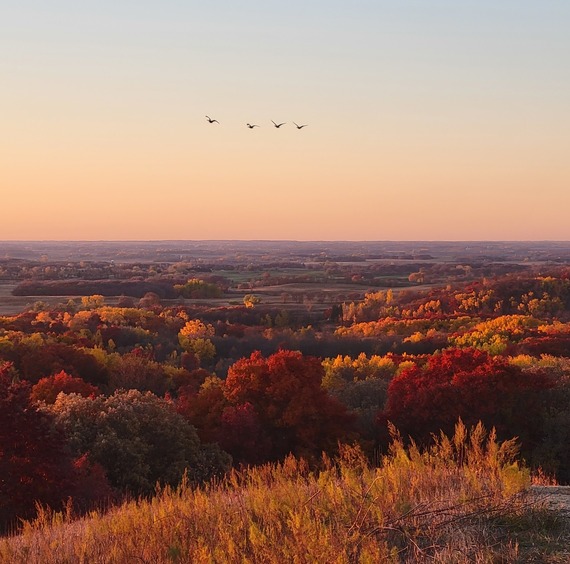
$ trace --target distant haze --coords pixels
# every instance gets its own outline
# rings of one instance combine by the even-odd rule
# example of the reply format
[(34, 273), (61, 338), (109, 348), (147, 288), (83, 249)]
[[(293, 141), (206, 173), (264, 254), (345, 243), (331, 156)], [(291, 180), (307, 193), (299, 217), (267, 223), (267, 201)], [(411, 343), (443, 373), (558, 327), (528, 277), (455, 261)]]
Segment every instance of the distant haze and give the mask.
[[(253, 1), (70, 1), (8, 0), (0, 5), (0, 108), (0, 185), (1, 203), (0, 240), (92, 240), (233, 239), (358, 240), (570, 240), (570, 33), (569, 0), (458, 0)], [(292, 122), (309, 125), (299, 131)], [(288, 122), (278, 129), (271, 122)], [(209, 124), (206, 115), (220, 122)], [(261, 125), (248, 130), (246, 123)]]

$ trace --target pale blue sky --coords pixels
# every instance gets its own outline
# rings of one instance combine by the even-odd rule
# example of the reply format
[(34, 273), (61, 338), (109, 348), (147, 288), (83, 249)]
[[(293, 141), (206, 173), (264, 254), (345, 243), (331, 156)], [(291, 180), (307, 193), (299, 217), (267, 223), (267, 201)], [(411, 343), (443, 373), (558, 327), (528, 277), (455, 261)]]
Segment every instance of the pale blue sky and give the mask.
[[(369, 239), (570, 239), (570, 226), (564, 215), (570, 203), (570, 32), (570, 1), (524, 1), (305, 1), (185, 2), (179, 1), (17, 2), (4, 0), (0, 5), (0, 103), (4, 111), (0, 149), (4, 203), (0, 239), (151, 239), (162, 238)], [(89, 200), (88, 213), (79, 214), (77, 202)], [(220, 127), (206, 124), (205, 113), (220, 120)], [(289, 122), (277, 132), (269, 120)], [(263, 126), (251, 132), (244, 127), (247, 121)], [(299, 133), (290, 121), (310, 124)], [(66, 221), (52, 221), (60, 213)]]

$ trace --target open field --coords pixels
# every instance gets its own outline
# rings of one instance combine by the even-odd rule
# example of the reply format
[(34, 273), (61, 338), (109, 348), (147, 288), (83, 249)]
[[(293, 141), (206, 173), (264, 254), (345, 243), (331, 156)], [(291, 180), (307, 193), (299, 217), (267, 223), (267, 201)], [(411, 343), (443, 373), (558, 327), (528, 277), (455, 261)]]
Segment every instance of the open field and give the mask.
[[(12, 295), (12, 291), (18, 285), (14, 284), (0, 284), (0, 314), (5, 316), (16, 315), (33, 307), (36, 302), (42, 302), (48, 307), (53, 307), (59, 304), (65, 304), (68, 300), (80, 298), (82, 295), (73, 295), (41, 296), (16, 296)], [(105, 302), (109, 305), (116, 304), (119, 299), (119, 296), (106, 297)]]
[[(18, 284), (11, 283), (5, 284), (0, 282), (0, 315), (14, 315), (30, 308), (36, 300), (34, 298), (23, 296), (13, 296), (12, 293), (13, 290)], [(61, 296), (53, 299), (53, 304), (58, 303), (62, 300)]]

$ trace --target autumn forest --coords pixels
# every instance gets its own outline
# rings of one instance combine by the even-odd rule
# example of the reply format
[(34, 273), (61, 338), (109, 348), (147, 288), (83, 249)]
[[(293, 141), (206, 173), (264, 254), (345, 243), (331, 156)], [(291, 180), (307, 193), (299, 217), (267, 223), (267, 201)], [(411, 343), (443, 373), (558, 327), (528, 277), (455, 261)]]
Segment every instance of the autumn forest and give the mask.
[(158, 487), (198, 486), (221, 479), (231, 471), (285, 462), (291, 455), (314, 470), (323, 468), (323, 453), (332, 460), (351, 444), (373, 466), (389, 451), (395, 428), (405, 445), (428, 446), (440, 432), (452, 436), (459, 420), (469, 429), (480, 422), (502, 442), (516, 437), (521, 464), (568, 485), (570, 478), (570, 247), (560, 243), (411, 243), (165, 242), (159, 243), (5, 243), (0, 268), (0, 530), (4, 534), (16, 532), (44, 506), (60, 509), (71, 504), (74, 515), (117, 506), (129, 499), (150, 499)]

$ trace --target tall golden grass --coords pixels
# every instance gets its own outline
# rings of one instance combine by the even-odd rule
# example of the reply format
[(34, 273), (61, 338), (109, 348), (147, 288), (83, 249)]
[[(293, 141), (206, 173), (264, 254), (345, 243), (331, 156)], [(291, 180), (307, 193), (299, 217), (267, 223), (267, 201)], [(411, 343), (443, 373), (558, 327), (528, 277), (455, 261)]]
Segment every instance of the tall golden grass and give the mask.
[(342, 446), (338, 461), (325, 458), (319, 471), (311, 471), (303, 461), (290, 457), (282, 463), (233, 472), (223, 480), (192, 490), (186, 482), (176, 489), (164, 488), (152, 499), (129, 502), (104, 514), (96, 512), (75, 521), (70, 515), (41, 510), (35, 522), (26, 523), (20, 535), (0, 540), (1, 562), (52, 563), (178, 563), (295, 563), (463, 562), (515, 561), (518, 546), (502, 536), (497, 523), (526, 510), (522, 493), (530, 484), (529, 472), (516, 462), (517, 449), (514, 441), (498, 443), (493, 432), (487, 434), (481, 425), (469, 430), (459, 421), (453, 437), (434, 437), (434, 444), (426, 450), (406, 445), (394, 430), (392, 446), (377, 468), (371, 467), (358, 447)]

